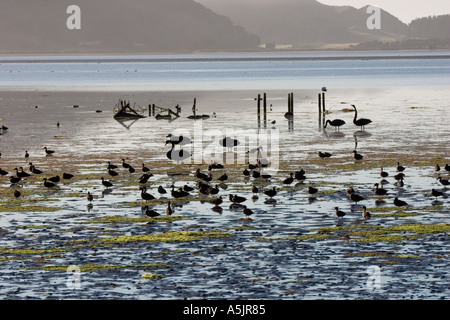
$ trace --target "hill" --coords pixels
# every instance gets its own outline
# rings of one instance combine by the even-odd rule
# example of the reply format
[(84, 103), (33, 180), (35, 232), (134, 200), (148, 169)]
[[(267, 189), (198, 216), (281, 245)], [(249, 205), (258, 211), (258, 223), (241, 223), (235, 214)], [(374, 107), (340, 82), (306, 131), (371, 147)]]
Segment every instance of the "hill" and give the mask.
[[(32, 0), (2, 0), (0, 15), (0, 54), (65, 53), (138, 53), (212, 51), (234, 51), (255, 50), (260, 42), (257, 36), (250, 34), (241, 27), (232, 23), (229, 18), (219, 15), (192, 0)], [(78, 5), (81, 10), (81, 30), (69, 30), (66, 26), (66, 22), (70, 15), (65, 12), (69, 5)]]
[(263, 43), (270, 43), (282, 45), (291, 45), (295, 48), (319, 48), (324, 45), (335, 44), (345, 44), (378, 41), (399, 41), (408, 38), (408, 26), (392, 15), (385, 11), (381, 10), (381, 30), (368, 30), (367, 21), (371, 14), (366, 12), (368, 6), (358, 9), (348, 6), (331, 6), (322, 4), (314, 0), (281, 0), (277, 1), (263, 0), (249, 0), (245, 1), (235, 0), (195, 0), (218, 13), (228, 16), (235, 23), (241, 25), (248, 31), (258, 36)]

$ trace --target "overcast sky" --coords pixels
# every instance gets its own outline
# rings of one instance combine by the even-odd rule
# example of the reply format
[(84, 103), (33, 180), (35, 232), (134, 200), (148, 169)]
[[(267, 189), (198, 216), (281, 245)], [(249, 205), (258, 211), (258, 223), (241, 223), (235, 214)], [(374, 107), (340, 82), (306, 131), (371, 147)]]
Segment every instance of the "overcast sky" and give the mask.
[(411, 20), (432, 15), (437, 15), (450, 14), (450, 0), (370, 0), (318, 0), (318, 2), (329, 5), (347, 5), (360, 8), (366, 5), (372, 5), (377, 6), (387, 11), (406, 23), (412, 22)]

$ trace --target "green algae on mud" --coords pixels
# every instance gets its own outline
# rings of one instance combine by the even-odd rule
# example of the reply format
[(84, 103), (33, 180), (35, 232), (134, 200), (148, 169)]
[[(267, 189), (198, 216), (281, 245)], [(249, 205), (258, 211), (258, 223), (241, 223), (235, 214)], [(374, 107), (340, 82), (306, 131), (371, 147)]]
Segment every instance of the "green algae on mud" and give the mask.
[(20, 205), (22, 204), (16, 205), (12, 205), (6, 204), (8, 205), (0, 205), (0, 212), (53, 212), (61, 210), (61, 208), (57, 207), (44, 206), (34, 205)]
[[(145, 264), (123, 265), (111, 265), (89, 264), (84, 265), (76, 265), (79, 267), (81, 272), (90, 272), (110, 270), (128, 268), (140, 268), (138, 269), (144, 268), (144, 269), (148, 268), (169, 267), (173, 267), (173, 265), (165, 264)], [(50, 266), (33, 267), (27, 269), (37, 269), (47, 271), (66, 271), (71, 266), (67, 265), (48, 265)]]
[(183, 219), (185, 218), (182, 216), (169, 216), (147, 217), (138, 217), (134, 218), (118, 216), (106, 216), (102, 217), (97, 217), (85, 222), (82, 223), (87, 224), (94, 223), (92, 224), (103, 223), (132, 223), (153, 222), (171, 222)]
[(177, 232), (173, 231), (169, 231), (165, 233), (131, 236), (121, 236), (109, 238), (101, 239), (97, 239), (100, 241), (110, 243), (118, 243), (137, 242), (141, 241), (150, 242), (172, 242), (193, 241), (197, 241), (206, 239), (211, 238), (220, 238), (229, 237), (233, 235), (233, 234), (220, 231), (181, 231)]

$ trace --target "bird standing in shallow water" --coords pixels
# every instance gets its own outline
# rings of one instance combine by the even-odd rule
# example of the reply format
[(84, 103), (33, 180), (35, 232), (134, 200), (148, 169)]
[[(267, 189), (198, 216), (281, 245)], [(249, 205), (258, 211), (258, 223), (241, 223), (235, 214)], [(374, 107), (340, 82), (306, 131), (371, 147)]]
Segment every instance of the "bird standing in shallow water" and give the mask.
[(144, 206), (143, 209), (144, 213), (149, 217), (156, 217), (160, 215), (159, 213), (153, 210), (149, 209), (149, 206)]
[(50, 150), (46, 147), (42, 148), (45, 150), (46, 155), (51, 155), (55, 153), (55, 151), (54, 150)]
[(86, 197), (88, 202), (92, 202), (93, 200), (93, 196), (88, 190), (87, 196)]
[(294, 180), (293, 173), (290, 173), (290, 177), (286, 178), (283, 182), (283, 184), (291, 184)]
[(16, 198), (18, 198), (22, 195), (21, 194), (18, 190), (14, 190), (14, 197)]
[(328, 124), (329, 124), (334, 127), (335, 130), (339, 130), (340, 126), (344, 125), (345, 123), (345, 121), (340, 119), (336, 119), (332, 120), (332, 121), (328, 119), (323, 127), (326, 128)]
[(338, 217), (343, 217), (347, 214), (344, 213), (346, 212), (340, 211), (338, 207), (335, 207), (335, 215)]
[(443, 177), (438, 177), (438, 178), (437, 180), (445, 187), (450, 184), (449, 180), (445, 179), (441, 178)]
[(446, 164), (444, 168), (445, 170), (450, 172), (450, 165), (448, 164)]
[(355, 105), (350, 105), (354, 108), (355, 112), (354, 119), (353, 118), (353, 123), (357, 126), (361, 127), (361, 131), (364, 131), (365, 129), (365, 125), (370, 124), (372, 121), (369, 119), (363, 118), (357, 119), (357, 110)]
[(103, 185), (107, 188), (112, 187), (113, 185), (111, 182), (104, 180), (103, 176), (101, 179)]
[(361, 160), (363, 159), (363, 155), (362, 155), (356, 152), (358, 151), (354, 150), (353, 152), (354, 156), (354, 159), (357, 160)]
[(365, 220), (369, 220), (371, 217), (370, 211), (369, 213), (364, 205), (363, 208), (362, 216)]
[(244, 205), (243, 208), (243, 212), (247, 217), (253, 214), (253, 211), (252, 210), (248, 208)]
[(168, 201), (168, 205), (165, 211), (166, 216), (167, 215), (171, 215), (173, 213), (173, 209), (171, 207), (171, 203), (172, 202)]
[(56, 186), (57, 185), (53, 183), (48, 181), (47, 178), (42, 179), (44, 180), (44, 186), (48, 188), (51, 188)]
[(443, 192), (433, 189), (431, 191), (431, 195), (435, 197), (437, 201), (437, 197), (439, 196), (443, 196), (444, 195)]
[(319, 151), (319, 157), (324, 158), (328, 158), (332, 156), (332, 154), (328, 152), (323, 152)]
[(402, 206), (407, 206), (408, 204), (404, 201), (398, 199), (398, 197), (395, 197), (394, 201), (394, 205), (401, 207)]
[(402, 166), (402, 164), (401, 166), (399, 162), (397, 162), (397, 171), (399, 172), (403, 172), (405, 169), (406, 168)]
[(380, 174), (381, 177), (384, 178), (388, 177), (389, 176), (388, 172), (384, 171), (383, 168), (384, 167), (381, 167)]
[(388, 191), (386, 189), (380, 188), (379, 189), (379, 185), (380, 184), (376, 183), (374, 185), (374, 192), (378, 195), (386, 195)]
[(146, 190), (147, 190), (145, 186), (140, 188), (141, 190), (141, 198), (144, 200), (152, 200), (156, 198), (152, 195), (146, 192)]

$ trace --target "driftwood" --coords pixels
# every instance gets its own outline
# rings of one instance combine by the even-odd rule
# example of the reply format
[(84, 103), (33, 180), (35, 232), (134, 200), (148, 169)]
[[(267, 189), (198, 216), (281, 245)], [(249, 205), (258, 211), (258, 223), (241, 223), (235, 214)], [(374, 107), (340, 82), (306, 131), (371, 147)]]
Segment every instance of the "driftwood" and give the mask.
[(115, 113), (113, 117), (117, 119), (118, 118), (143, 118), (144, 116), (140, 114), (130, 107), (130, 103), (122, 100), (119, 100), (114, 109), (114, 113)]

